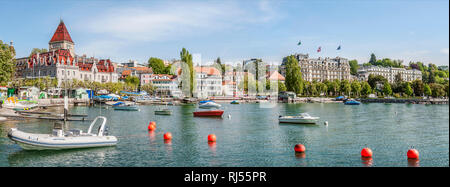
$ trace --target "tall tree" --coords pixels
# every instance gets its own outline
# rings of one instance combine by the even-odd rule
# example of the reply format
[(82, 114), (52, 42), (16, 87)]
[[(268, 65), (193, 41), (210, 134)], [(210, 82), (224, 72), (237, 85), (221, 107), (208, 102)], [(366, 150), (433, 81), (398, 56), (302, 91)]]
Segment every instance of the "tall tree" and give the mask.
[(390, 85), (389, 82), (386, 81), (384, 84), (383, 88), (383, 92), (386, 96), (390, 96), (392, 94), (392, 90)]
[(189, 92), (191, 96), (192, 97), (193, 97), (195, 85), (194, 78), (195, 80), (195, 70), (194, 70), (192, 54), (190, 54), (184, 47), (180, 53), (181, 61), (187, 64), (187, 70), (186, 68), (182, 68), (183, 74), (188, 73), (189, 85)]
[(13, 47), (7, 44), (4, 44), (2, 40), (0, 40), (0, 85), (5, 85), (13, 78), (15, 70), (15, 51)]
[(350, 69), (350, 74), (353, 75), (357, 75), (357, 71), (359, 67), (358, 62), (357, 60), (351, 60), (349, 61)]
[(371, 87), (367, 82), (363, 82), (362, 87), (362, 91), (361, 91), (363, 96), (367, 97), (368, 95), (372, 93), (372, 91)]
[(427, 84), (425, 84), (424, 87), (424, 94), (427, 96), (432, 96), (432, 91), (429, 85)]
[(352, 92), (355, 96), (359, 96), (362, 88), (360, 82), (358, 81), (353, 81), (351, 84)]
[(422, 81), (420, 80), (415, 80), (412, 82), (412, 86), (414, 93), (415, 96), (422, 96), (424, 93), (424, 85)]
[(134, 89), (136, 90), (137, 85), (139, 85), (140, 81), (138, 77), (136, 76), (128, 76), (127, 78), (126, 76), (125, 83), (126, 83), (133, 86)]
[(348, 80), (344, 80), (342, 81), (341, 82), (341, 90), (345, 96), (346, 95), (349, 96), (351, 91), (351, 85)]
[(286, 78), (285, 76), (286, 87), (288, 91), (292, 91), (296, 93), (296, 94), (300, 94), (303, 92), (302, 75), (300, 67), (297, 60), (294, 55), (290, 55), (292, 56), (285, 57), (286, 63)]
[(372, 53), (370, 58), (369, 63), (373, 65), (376, 65), (377, 60), (375, 55), (376, 54)]
[(409, 82), (406, 83), (406, 84), (404, 93), (409, 96), (412, 96), (413, 92), (413, 91), (411, 87)]

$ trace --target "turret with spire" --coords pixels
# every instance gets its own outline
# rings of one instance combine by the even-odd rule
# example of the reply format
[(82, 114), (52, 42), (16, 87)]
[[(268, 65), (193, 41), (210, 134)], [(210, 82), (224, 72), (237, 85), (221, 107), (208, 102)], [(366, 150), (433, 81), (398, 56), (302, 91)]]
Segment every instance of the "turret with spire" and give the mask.
[(49, 51), (54, 51), (60, 49), (68, 49), (70, 52), (72, 57), (75, 56), (74, 51), (74, 43), (71, 38), (65, 25), (62, 19), (61, 19), (59, 24), (53, 36), (49, 42)]

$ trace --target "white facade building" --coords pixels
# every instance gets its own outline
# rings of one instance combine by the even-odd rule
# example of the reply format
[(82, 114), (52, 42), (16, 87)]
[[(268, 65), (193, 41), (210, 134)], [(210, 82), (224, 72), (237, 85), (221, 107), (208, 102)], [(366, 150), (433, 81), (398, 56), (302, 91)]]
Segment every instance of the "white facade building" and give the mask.
[(374, 75), (380, 75), (387, 79), (389, 83), (393, 83), (395, 82), (395, 78), (397, 74), (400, 74), (403, 81), (410, 82), (416, 80), (422, 80), (422, 72), (419, 70), (414, 69), (410, 70), (407, 70), (404, 68), (382, 67), (380, 66), (364, 66), (358, 69), (358, 80), (363, 81), (367, 81), (369, 77), (369, 75), (373, 74)]

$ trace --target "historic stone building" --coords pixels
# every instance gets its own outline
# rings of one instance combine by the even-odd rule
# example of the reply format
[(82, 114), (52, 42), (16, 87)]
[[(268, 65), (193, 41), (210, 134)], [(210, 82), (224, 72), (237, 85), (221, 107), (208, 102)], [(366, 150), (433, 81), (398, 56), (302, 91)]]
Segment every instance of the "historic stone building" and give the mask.
[[(350, 66), (348, 62), (348, 59), (339, 57), (333, 58), (324, 58), (310, 59), (308, 54), (294, 54), (295, 58), (299, 61), (299, 67), (300, 65), (303, 80), (309, 81), (311, 82), (315, 81), (320, 82), (327, 80), (351, 80), (350, 70)], [(285, 65), (286, 61), (284, 58), (280, 68), (281, 75), (286, 76), (286, 67)]]
[(51, 78), (57, 78), (58, 82), (75, 79), (87, 81), (93, 81), (105, 83), (106, 82), (117, 82), (119, 76), (116, 72), (116, 69), (113, 64), (109, 59), (103, 59), (89, 58), (85, 55), (79, 56), (74, 53), (74, 43), (71, 38), (63, 21), (61, 21), (49, 43), (49, 52), (33, 54), (31, 57), (27, 57), (16, 59), (16, 77), (21, 78), (36, 78), (48, 76)]
[(367, 81), (369, 76), (369, 75), (373, 74), (374, 75), (380, 75), (386, 78), (389, 82), (390, 83), (394, 83), (395, 81), (395, 77), (399, 74), (400, 74), (403, 81), (412, 82), (410, 81), (418, 80), (422, 80), (422, 72), (419, 70), (414, 69), (410, 70), (407, 70), (404, 68), (382, 67), (380, 66), (364, 66), (358, 69), (358, 80), (363, 81)]

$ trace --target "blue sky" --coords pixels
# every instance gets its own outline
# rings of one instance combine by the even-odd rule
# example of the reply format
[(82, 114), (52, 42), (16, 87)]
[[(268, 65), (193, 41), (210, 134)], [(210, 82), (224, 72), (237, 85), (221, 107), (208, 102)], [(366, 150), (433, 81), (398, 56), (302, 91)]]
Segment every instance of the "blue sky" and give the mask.
[[(28, 56), (32, 48), (48, 48), (48, 43), (62, 17), (75, 43), (75, 52), (80, 55), (84, 54), (101, 58), (110, 58), (116, 62), (124, 62), (130, 59), (135, 59), (144, 64), (150, 56), (169, 60), (178, 59), (180, 50), (185, 47), (192, 53), (201, 54), (203, 63), (207, 63), (219, 57), (226, 62), (233, 63), (251, 58), (261, 58), (268, 63), (279, 63), (284, 56), (295, 53), (309, 53), (311, 57), (333, 57), (340, 56), (350, 59), (356, 59), (361, 63), (368, 62), (371, 53), (375, 53), (378, 58), (387, 58), (404, 60), (404, 64), (414, 61), (444, 65), (449, 65), (449, 2), (445, 0), (420, 1), (416, 0), (407, 1), (403, 0), (392, 1), (344, 0), (339, 1), (323, 0), (310, 1), (290, 0), (251, 0), (239, 1), (235, 0), (185, 1), (70, 1), (49, 1), (1, 0), (0, 5), (0, 40), (8, 42), (13, 40), (18, 57)], [(315, 52), (319, 46), (323, 47), (321, 53)], [(298, 40), (302, 40), (302, 46), (297, 46)], [(342, 50), (335, 50), (341, 44)]]

